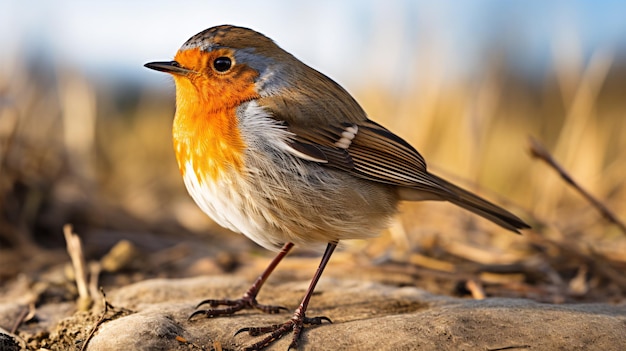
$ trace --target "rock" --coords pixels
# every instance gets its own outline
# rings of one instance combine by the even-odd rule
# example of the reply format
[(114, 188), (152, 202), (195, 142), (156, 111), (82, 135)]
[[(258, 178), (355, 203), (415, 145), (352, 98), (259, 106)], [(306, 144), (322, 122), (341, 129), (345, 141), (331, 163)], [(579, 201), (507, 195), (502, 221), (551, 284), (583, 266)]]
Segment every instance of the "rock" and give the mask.
[(25, 348), (25, 344), (14, 335), (5, 330), (0, 327), (0, 350), (5, 351), (19, 351)]
[[(530, 300), (498, 298), (474, 300), (437, 296), (412, 287), (399, 288), (375, 283), (323, 278), (310, 304), (308, 316), (325, 315), (335, 323), (305, 328), (300, 350), (585, 350), (626, 350), (626, 305), (590, 304), (556, 305), (538, 303)], [(245, 311), (229, 317), (207, 319), (201, 316), (187, 320), (197, 303), (206, 298), (237, 298), (246, 290), (250, 282), (240, 278), (228, 276), (209, 277), (175, 280), (156, 279), (140, 282), (108, 293), (109, 301), (116, 307), (128, 308), (137, 312), (108, 322), (100, 326), (87, 348), (91, 351), (116, 349), (133, 350), (186, 350), (204, 347), (208, 349), (221, 347), (224, 351), (239, 349), (259, 339), (244, 333), (233, 335), (242, 327), (282, 323), (291, 317), (290, 313), (267, 315), (257, 311)], [(305, 280), (265, 286), (257, 299), (262, 303), (286, 306), (291, 310), (297, 306), (308, 284)], [(271, 350), (286, 350), (291, 338), (287, 336), (272, 345)]]
[(97, 351), (120, 350), (174, 350), (182, 344), (176, 340), (176, 337), (184, 334), (182, 327), (172, 316), (165, 312), (157, 304), (150, 309), (126, 316), (102, 325), (98, 331), (98, 336), (90, 341), (88, 350)]

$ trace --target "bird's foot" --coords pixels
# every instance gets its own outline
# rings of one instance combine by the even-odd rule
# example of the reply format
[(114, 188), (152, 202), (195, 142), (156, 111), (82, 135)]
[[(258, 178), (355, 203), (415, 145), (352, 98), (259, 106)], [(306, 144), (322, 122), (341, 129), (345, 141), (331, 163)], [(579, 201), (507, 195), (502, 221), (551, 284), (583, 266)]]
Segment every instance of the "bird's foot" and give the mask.
[[(233, 300), (225, 299), (209, 299), (201, 301), (196, 307), (196, 310), (188, 318), (189, 321), (195, 316), (200, 315), (204, 315), (208, 318), (231, 315), (241, 310), (248, 309), (256, 309), (269, 314), (279, 313), (282, 310), (287, 310), (285, 307), (259, 304), (256, 299), (248, 294), (244, 294), (242, 298)], [(208, 304), (211, 308), (207, 309), (197, 310), (199, 307)], [(215, 308), (220, 306), (226, 306), (222, 308)]]
[(326, 321), (332, 324), (332, 322), (328, 317), (322, 316), (310, 318), (306, 317), (299, 307), (291, 319), (284, 323), (263, 327), (248, 327), (238, 330), (234, 335), (245, 332), (252, 336), (257, 336), (270, 333), (270, 334), (260, 341), (243, 349), (246, 350), (260, 350), (268, 346), (290, 332), (293, 332), (292, 340), (288, 349), (297, 349), (300, 337), (305, 325), (319, 325)]

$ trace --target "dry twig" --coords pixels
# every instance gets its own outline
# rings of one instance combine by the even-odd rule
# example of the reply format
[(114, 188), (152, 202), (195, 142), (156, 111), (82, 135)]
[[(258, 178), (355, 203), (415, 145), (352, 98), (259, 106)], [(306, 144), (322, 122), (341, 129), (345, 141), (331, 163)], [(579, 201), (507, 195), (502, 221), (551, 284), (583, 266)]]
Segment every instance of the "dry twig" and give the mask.
[(22, 311), (18, 317), (10, 331), (11, 334), (16, 334), (18, 329), (21, 324), (33, 318), (35, 314), (35, 307), (33, 303), (30, 303), (27, 308)]
[(80, 238), (78, 235), (72, 232), (72, 227), (70, 224), (66, 224), (63, 228), (65, 238), (68, 252), (71, 258), (73, 268), (79, 296), (78, 303), (78, 309), (81, 311), (86, 311), (90, 306), (92, 302), (91, 296), (90, 296), (87, 283), (87, 271)]
[(467, 281), (465, 285), (468, 290), (469, 290), (473, 298), (477, 300), (482, 300), (486, 298), (486, 295), (481, 283), (477, 280), (471, 279)]
[(531, 137), (529, 140), (530, 142), (530, 152), (532, 156), (545, 162), (558, 172), (562, 179), (564, 180), (573, 187), (580, 193), (608, 220), (618, 226), (621, 231), (626, 235), (626, 225), (602, 203), (578, 184), (567, 172), (537, 140)]
[(100, 291), (103, 301), (104, 309), (100, 317), (90, 332), (88, 336), (82, 345), (80, 351), (84, 351), (86, 348), (89, 342), (92, 338), (98, 328), (103, 322), (108, 312), (109, 308), (113, 309), (114, 307), (106, 300), (106, 296), (102, 287), (100, 287)]
[(486, 350), (488, 351), (501, 351), (505, 350), (524, 349), (529, 349), (532, 347), (529, 345), (513, 345), (509, 346), (494, 348), (490, 348)]

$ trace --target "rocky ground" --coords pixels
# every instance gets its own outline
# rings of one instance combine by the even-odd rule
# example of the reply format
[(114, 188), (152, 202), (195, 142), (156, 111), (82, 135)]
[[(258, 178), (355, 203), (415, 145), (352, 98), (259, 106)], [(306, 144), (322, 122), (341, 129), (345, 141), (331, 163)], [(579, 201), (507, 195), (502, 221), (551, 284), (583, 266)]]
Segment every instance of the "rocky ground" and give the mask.
[[(592, 268), (586, 269), (585, 280), (573, 276), (566, 286), (529, 281), (532, 272), (550, 271), (539, 263), (536, 270), (508, 265), (494, 265), (489, 273), (486, 265), (467, 270), (470, 263), (456, 264), (412, 253), (400, 262), (393, 254), (381, 255), (374, 260), (364, 254), (369, 251), (349, 247), (334, 256), (311, 301), (308, 316), (327, 316), (333, 323), (307, 327), (299, 346), (303, 350), (623, 350), (626, 346), (626, 304), (619, 294), (619, 285), (601, 280)], [(256, 311), (245, 311), (229, 317), (207, 319), (201, 316), (187, 320), (198, 302), (207, 298), (239, 298), (272, 256), (252, 252), (248, 249), (205, 256), (206, 249), (192, 242), (148, 253), (123, 240), (98, 262), (90, 262), (88, 270), (98, 269), (100, 281), (88, 283), (92, 304), (79, 301), (69, 257), (35, 275), (21, 275), (3, 285), (0, 306), (0, 350), (238, 350), (260, 339), (244, 333), (235, 334), (240, 328), (281, 323), (289, 318), (291, 312), (269, 315)], [(284, 306), (291, 311), (297, 306), (318, 263), (319, 256), (309, 253), (297, 252), (282, 263), (259, 295), (260, 303)], [(285, 336), (269, 349), (285, 350), (291, 340)], [(104, 286), (108, 305), (105, 312), (103, 299), (95, 284)], [(186, 262), (185, 273), (177, 272), (177, 262)], [(524, 279), (515, 278), (526, 271)]]

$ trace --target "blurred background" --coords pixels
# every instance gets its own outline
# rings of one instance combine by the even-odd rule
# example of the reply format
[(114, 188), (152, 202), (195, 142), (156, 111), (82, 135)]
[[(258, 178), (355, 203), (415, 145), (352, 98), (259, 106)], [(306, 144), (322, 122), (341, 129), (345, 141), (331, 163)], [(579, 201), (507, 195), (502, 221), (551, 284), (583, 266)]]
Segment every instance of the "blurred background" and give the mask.
[(489, 295), (528, 296), (551, 301), (623, 299), (626, 285), (621, 273), (626, 265), (626, 235), (544, 163), (529, 156), (529, 136), (539, 141), (580, 185), (624, 221), (626, 215), (626, 5), (621, 1), (350, 1), (131, 1), (4, 1), (0, 2), (0, 221), (0, 286), (25, 273), (33, 279), (50, 267), (67, 261), (62, 226), (69, 222), (83, 239), (87, 259), (98, 261), (123, 240), (134, 252), (123, 270), (126, 281), (103, 276), (104, 284), (118, 285), (152, 276), (174, 277), (237, 271), (259, 256), (260, 268), (270, 255), (243, 237), (223, 231), (199, 211), (185, 191), (171, 147), (171, 125), (174, 112), (174, 87), (171, 77), (143, 68), (145, 62), (171, 59), (182, 43), (201, 30), (220, 24), (235, 24), (261, 31), (301, 60), (336, 80), (355, 96), (372, 118), (411, 142), (425, 156), (431, 170), (508, 208), (534, 227), (519, 237), (444, 203), (402, 204), (402, 212), (390, 231), (375, 240), (349, 243), (337, 259), (339, 265), (354, 262), (371, 267), (371, 277), (396, 284), (416, 284), (441, 293), (468, 294), (467, 279), (480, 283)]

